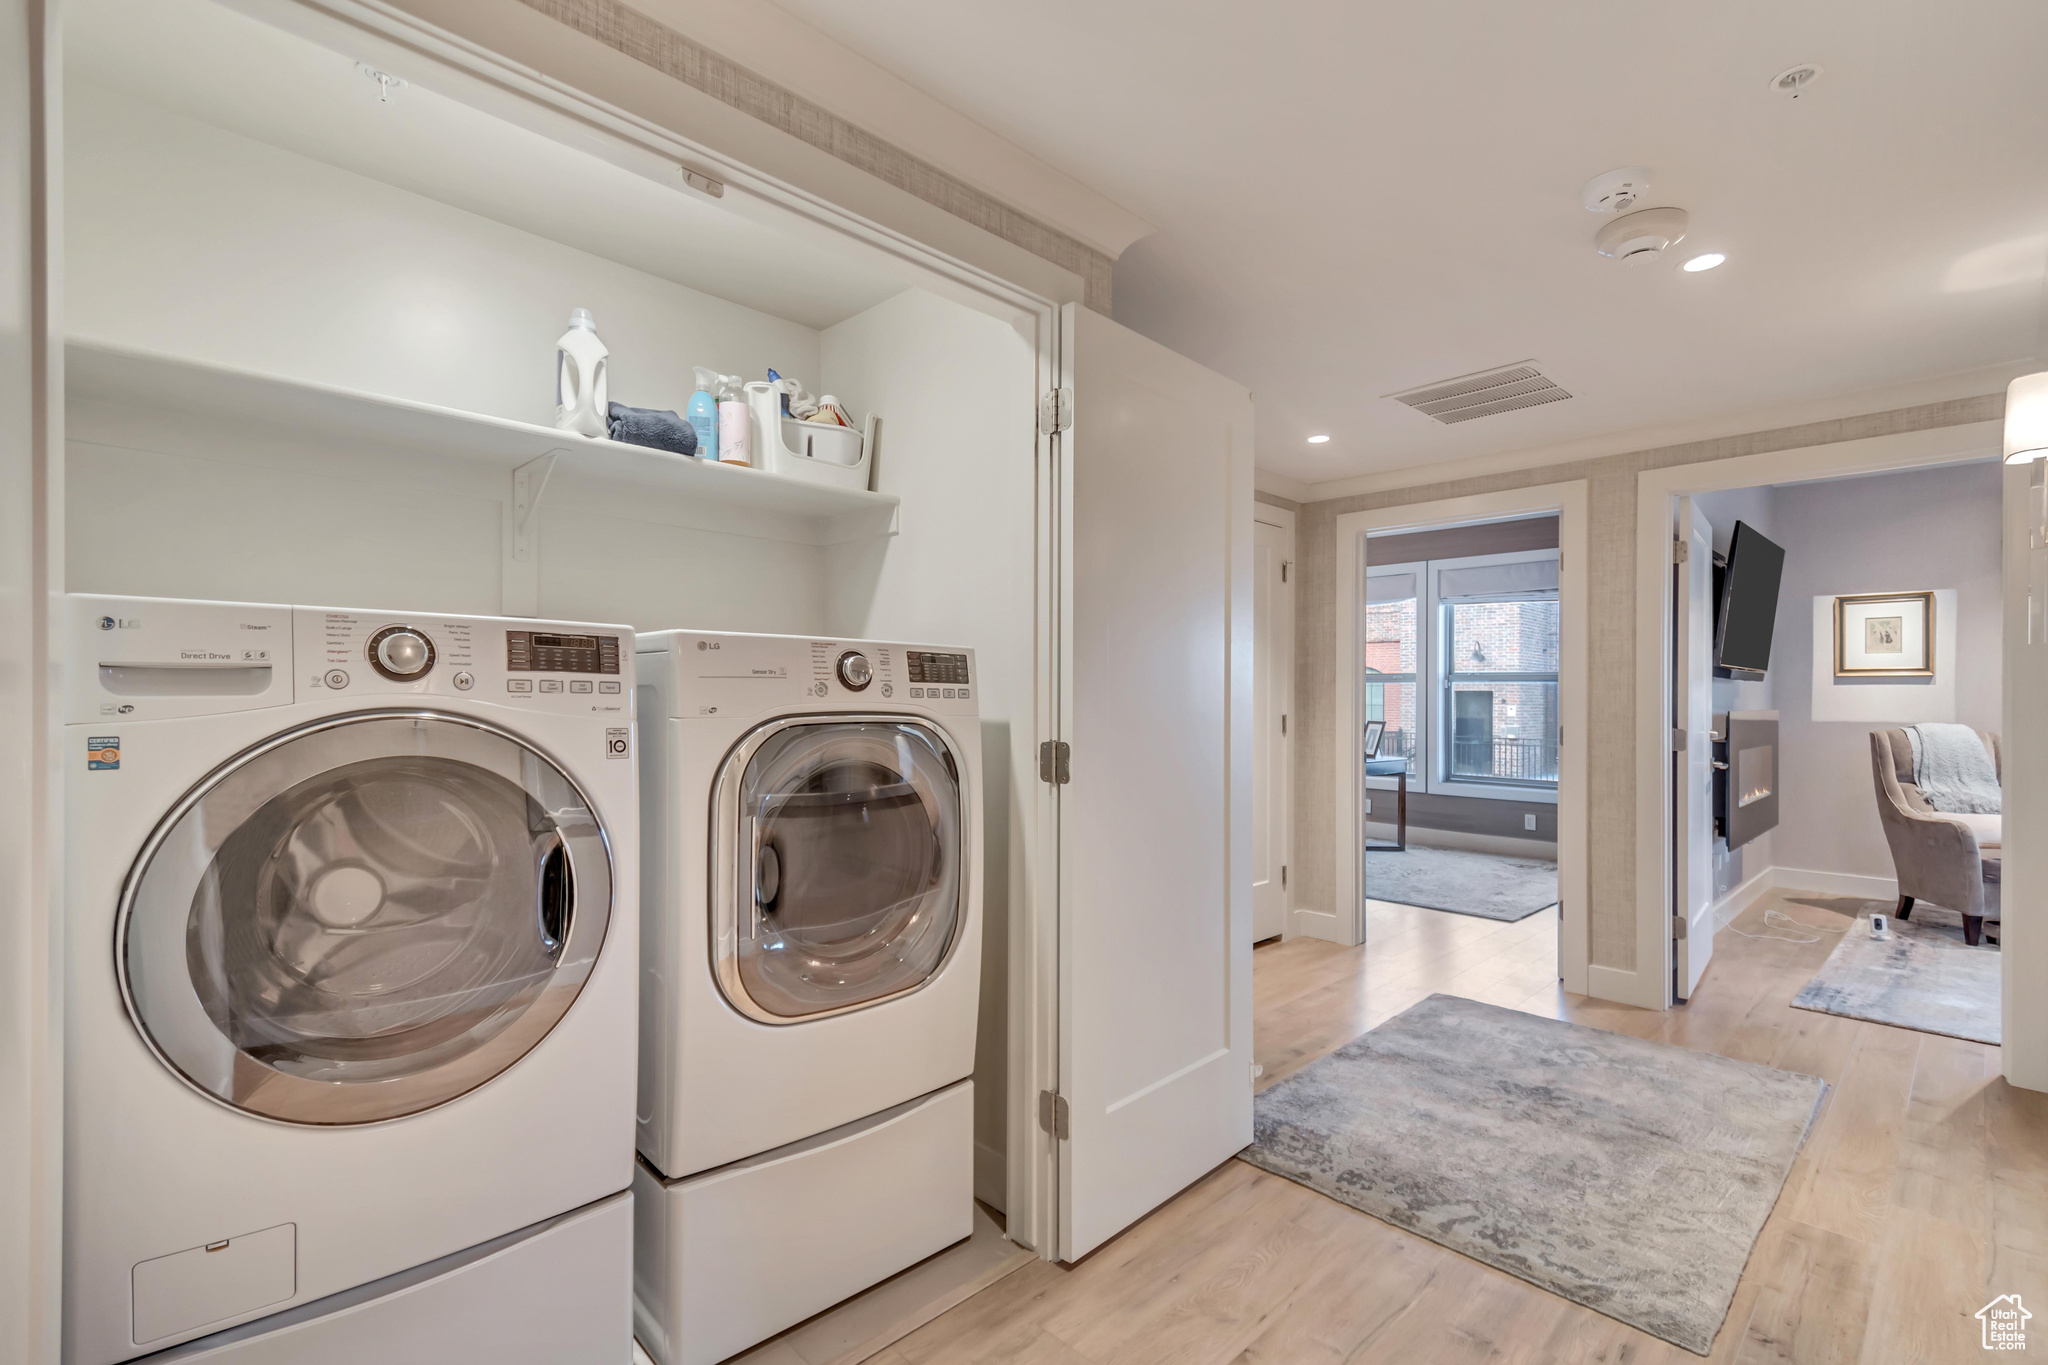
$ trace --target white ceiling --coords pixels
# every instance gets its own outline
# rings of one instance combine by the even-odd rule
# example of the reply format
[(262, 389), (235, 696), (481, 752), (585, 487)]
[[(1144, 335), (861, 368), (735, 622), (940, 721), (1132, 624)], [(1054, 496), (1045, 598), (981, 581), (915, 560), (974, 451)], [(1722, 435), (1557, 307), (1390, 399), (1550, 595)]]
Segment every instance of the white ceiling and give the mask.
[[(2048, 244), (2048, 10), (2035, 0), (1933, 5), (1906, 0), (1822, 0), (1679, 7), (1607, 0), (1564, 6), (1186, 0), (1173, 6), (1046, 0), (1027, 6), (956, 6), (932, 0), (778, 0), (792, 14), (1159, 226), (1117, 264), (1116, 317), (1255, 390), (1260, 467), (1308, 483), (1706, 421), (1845, 393), (1881, 407), (1889, 387), (2021, 362), (2044, 351), (2043, 276)], [(1692, 213), (1692, 233), (1667, 259), (1629, 266), (1597, 256), (1579, 187), (1595, 173), (1637, 163), (1654, 171), (1648, 205), (1677, 205)], [(1529, 358), (1577, 396), (1568, 401), (1446, 428), (1383, 396), (1421, 384)], [(1823, 63), (1826, 76), (1797, 103), (1767, 92), (1769, 77), (1802, 60)], [(1730, 257), (1718, 271), (1684, 275), (1678, 260), (1712, 249)]]

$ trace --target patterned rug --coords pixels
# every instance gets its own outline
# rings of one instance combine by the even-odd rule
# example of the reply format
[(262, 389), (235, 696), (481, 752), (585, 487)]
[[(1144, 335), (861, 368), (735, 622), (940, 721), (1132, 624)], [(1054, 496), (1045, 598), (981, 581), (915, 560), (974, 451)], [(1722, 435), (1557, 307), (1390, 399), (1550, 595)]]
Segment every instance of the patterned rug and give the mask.
[(1827, 1086), (1819, 1079), (1438, 994), (1432, 996), (1256, 1097), (1253, 1143), (1242, 1159), (1698, 1354), (1709, 1352), (1755, 1242), (1810, 1127)]
[[(1988, 942), (1972, 948), (1963, 941), (1960, 917), (1939, 907), (1923, 905), (1914, 908), (1912, 921), (1890, 920), (1890, 940), (1871, 939), (1869, 913), (1860, 913), (1820, 969), (1793, 1000), (1794, 1007), (1994, 1045), (2002, 1043), (2002, 977), (1999, 949)], [(1838, 908), (1820, 899), (1794, 900), (1822, 908)]]
[(1420, 847), (1411, 843), (1405, 851), (1367, 851), (1367, 897), (1508, 922), (1519, 921), (1558, 902), (1557, 863), (1452, 849)]

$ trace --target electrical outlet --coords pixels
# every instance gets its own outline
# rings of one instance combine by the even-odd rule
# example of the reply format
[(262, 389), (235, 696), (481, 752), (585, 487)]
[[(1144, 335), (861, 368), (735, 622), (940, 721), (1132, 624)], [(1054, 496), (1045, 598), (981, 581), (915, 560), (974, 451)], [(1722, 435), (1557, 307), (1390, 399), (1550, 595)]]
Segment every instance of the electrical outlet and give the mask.
[(1525, 813), (1524, 820), (1524, 830), (1534, 832), (1537, 828), (1537, 818), (1535, 814), (1531, 813)]
[(1373, 809), (1373, 801), (1369, 798), (1365, 802), (1365, 811), (1367, 814), (1371, 814)]

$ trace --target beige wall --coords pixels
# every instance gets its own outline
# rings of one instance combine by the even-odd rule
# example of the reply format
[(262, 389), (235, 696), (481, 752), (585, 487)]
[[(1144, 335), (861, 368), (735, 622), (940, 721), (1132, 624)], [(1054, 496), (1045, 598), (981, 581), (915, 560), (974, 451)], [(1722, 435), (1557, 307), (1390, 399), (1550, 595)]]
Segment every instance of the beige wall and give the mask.
[[(1633, 971), (1636, 964), (1635, 922), (1634, 638), (1637, 475), (1646, 470), (2000, 419), (2003, 394), (1975, 397), (1619, 454), (1599, 458), (1301, 504), (1297, 529), (1297, 561), (1301, 576), (1297, 610), (1297, 706), (1304, 737), (1328, 736), (1335, 716), (1335, 518), (1348, 513), (1562, 481), (1587, 480), (1589, 495), (1589, 713), (1594, 719), (1589, 737), (1589, 945), (1592, 964)], [(1310, 737), (1297, 747), (1297, 906), (1329, 912), (1335, 909), (1335, 834), (1330, 796), (1335, 777), (1330, 745)]]

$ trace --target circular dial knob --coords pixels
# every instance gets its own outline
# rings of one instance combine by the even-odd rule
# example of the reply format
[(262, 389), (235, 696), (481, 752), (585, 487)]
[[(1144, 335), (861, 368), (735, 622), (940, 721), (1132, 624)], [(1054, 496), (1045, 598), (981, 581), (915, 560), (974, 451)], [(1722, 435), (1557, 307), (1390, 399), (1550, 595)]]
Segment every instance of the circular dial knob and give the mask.
[(872, 680), (873, 672), (870, 661), (862, 654), (856, 651), (848, 651), (840, 656), (836, 667), (840, 681), (850, 690), (858, 691), (866, 689)]
[(384, 677), (397, 681), (407, 681), (420, 677), (432, 667), (435, 657), (434, 646), (425, 635), (411, 627), (393, 626), (380, 631), (371, 639), (368, 652), (371, 664)]

